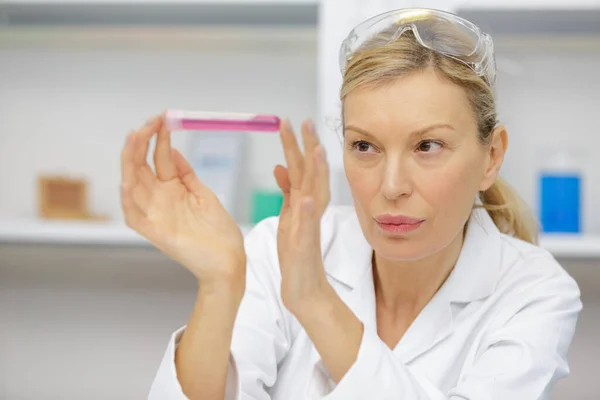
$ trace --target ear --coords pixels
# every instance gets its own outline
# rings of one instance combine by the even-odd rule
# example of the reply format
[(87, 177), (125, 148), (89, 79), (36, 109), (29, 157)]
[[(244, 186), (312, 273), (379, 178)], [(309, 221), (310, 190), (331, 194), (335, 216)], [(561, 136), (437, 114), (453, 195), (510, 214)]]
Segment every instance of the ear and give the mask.
[(488, 148), (486, 157), (487, 161), (486, 169), (483, 180), (480, 185), (480, 191), (484, 191), (488, 189), (493, 185), (497, 178), (501, 167), (503, 163), (508, 144), (508, 134), (505, 127), (502, 125), (498, 125), (491, 134), (491, 140)]

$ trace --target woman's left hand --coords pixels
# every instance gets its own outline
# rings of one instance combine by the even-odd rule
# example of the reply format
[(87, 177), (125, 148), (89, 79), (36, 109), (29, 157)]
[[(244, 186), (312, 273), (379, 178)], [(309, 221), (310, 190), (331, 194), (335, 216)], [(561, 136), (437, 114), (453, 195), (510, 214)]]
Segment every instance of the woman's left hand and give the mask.
[(305, 151), (304, 156), (300, 151), (294, 134), (288, 123), (282, 124), (281, 137), (288, 167), (277, 166), (273, 172), (284, 195), (278, 230), (278, 256), (282, 275), (281, 296), (285, 307), (294, 315), (310, 337), (335, 382), (339, 382), (356, 360), (363, 333), (363, 326), (361, 322), (341, 299), (327, 280), (323, 263), (320, 241), (321, 218), (330, 200), (329, 175), (324, 149), (320, 144), (311, 120), (303, 123), (302, 132)]
[(329, 172), (324, 149), (320, 143), (312, 121), (305, 121), (302, 126), (302, 135), (305, 151), (304, 156), (300, 150), (294, 133), (289, 122), (285, 120), (281, 127), (281, 139), (288, 168), (278, 165), (274, 171), (276, 180), (283, 193), (284, 198), (280, 215), (277, 238), (278, 248), (278, 255), (282, 276), (281, 294), (284, 305), (294, 314), (308, 310), (331, 293), (331, 287), (327, 281), (323, 264), (320, 241), (320, 226), (321, 218), (330, 200)]

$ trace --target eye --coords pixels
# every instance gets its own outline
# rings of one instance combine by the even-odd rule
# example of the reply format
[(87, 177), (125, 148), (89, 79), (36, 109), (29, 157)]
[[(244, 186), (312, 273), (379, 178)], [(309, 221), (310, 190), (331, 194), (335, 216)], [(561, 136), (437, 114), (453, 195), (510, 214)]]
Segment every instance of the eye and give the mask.
[(356, 141), (351, 144), (351, 147), (361, 153), (366, 153), (373, 149), (373, 146), (369, 143), (365, 141)]
[(432, 152), (441, 149), (443, 146), (441, 142), (431, 140), (427, 140), (419, 143), (418, 147), (418, 151), (426, 153)]

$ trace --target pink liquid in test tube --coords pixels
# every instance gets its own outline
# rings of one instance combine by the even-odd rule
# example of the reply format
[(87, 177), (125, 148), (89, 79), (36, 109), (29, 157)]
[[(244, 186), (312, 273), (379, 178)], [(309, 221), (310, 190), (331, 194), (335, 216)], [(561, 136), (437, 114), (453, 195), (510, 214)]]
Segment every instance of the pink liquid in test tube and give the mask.
[(168, 110), (166, 117), (167, 128), (174, 131), (181, 130), (199, 130), (222, 131), (238, 131), (261, 132), (275, 132), (279, 131), (280, 125), (280, 119), (274, 115), (262, 114), (240, 113), (213, 112), (203, 111)]

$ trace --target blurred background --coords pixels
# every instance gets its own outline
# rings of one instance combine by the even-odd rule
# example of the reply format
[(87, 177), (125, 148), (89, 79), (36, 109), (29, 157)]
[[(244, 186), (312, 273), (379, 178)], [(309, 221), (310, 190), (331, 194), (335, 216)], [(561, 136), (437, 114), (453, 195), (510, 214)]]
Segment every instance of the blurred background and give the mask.
[[(377, 1), (373, 0), (220, 0), (52, 1), (0, 0), (0, 399), (145, 399), (172, 331), (185, 324), (196, 297), (196, 283), (191, 274), (158, 252), (124, 225), (119, 199), (120, 152), (128, 131), (138, 127), (150, 117), (169, 108), (273, 114), (290, 118), (298, 132), (304, 118), (314, 118), (331, 163), (334, 204), (351, 204), (340, 158), (338, 89), (341, 81), (338, 65), (338, 46), (351, 28), (364, 19), (395, 7), (428, 7), (449, 10), (470, 19), (494, 37), (498, 70), (499, 119), (509, 128), (510, 146), (502, 174), (520, 193), (543, 222), (541, 245), (549, 249), (580, 284), (584, 306), (569, 357), (572, 376), (558, 384), (553, 399), (600, 399), (600, 383), (596, 377), (600, 354), (600, 163), (596, 149), (600, 100), (600, 0)], [(220, 185), (220, 195), (245, 231), (260, 219), (278, 212), (279, 200), (271, 169), (285, 160), (276, 134), (244, 134), (231, 137), (195, 132), (173, 132), (173, 145), (185, 154), (203, 178)]]

